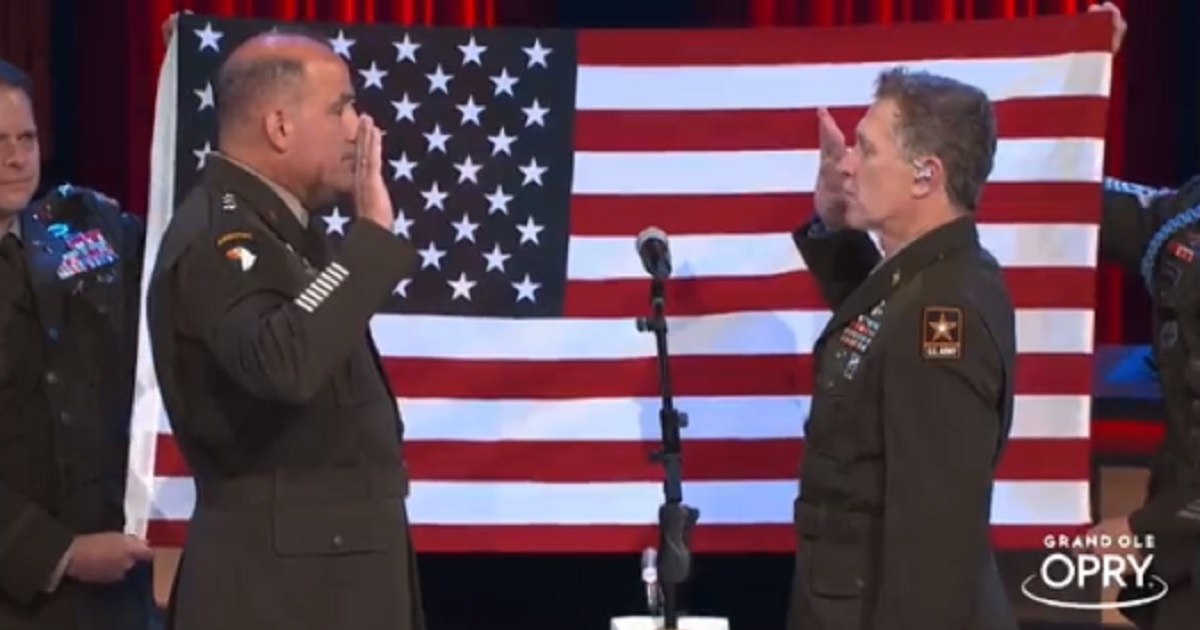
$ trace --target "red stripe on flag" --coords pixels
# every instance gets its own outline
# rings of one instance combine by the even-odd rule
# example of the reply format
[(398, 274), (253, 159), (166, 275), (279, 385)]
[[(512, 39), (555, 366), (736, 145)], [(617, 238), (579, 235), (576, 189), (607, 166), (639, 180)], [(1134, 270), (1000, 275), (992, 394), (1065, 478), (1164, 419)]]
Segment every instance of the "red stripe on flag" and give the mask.
[[(805, 271), (771, 276), (736, 278), (677, 278), (666, 283), (666, 301), (669, 315), (673, 317), (756, 311), (823, 310), (828, 309), (816, 287), (812, 275)], [(1017, 308), (1066, 308), (1093, 309), (1096, 298), (1094, 288), (1095, 270), (1087, 268), (1008, 268), (1003, 270), (1007, 285)], [(647, 314), (649, 280), (633, 279), (629, 280), (575, 280), (569, 282), (565, 295), (564, 312), (569, 317), (588, 318), (635, 317)]]
[[(384, 368), (398, 396), (418, 398), (454, 398), (468, 395), (474, 399), (532, 399), (537, 400), (597, 397), (652, 397), (659, 396), (656, 359), (652, 357), (623, 360), (571, 360), (473, 361), (390, 357), (384, 359)], [(696, 396), (809, 395), (812, 389), (812, 363), (810, 355), (762, 355), (758, 356), (672, 356), (671, 361), (673, 388), (676, 396)], [(1023, 354), (1017, 358), (1015, 391), (1019, 394), (1076, 395), (1090, 393), (1092, 383), (1092, 358), (1085, 354)]]
[(949, 24), (915, 23), (899, 28), (889, 25), (856, 26), (849, 28), (793, 29), (722, 29), (698, 30), (622, 29), (584, 30), (577, 33), (578, 64), (588, 66), (641, 66), (850, 63), (1054, 55), (1077, 51), (1110, 52), (1112, 23), (1106, 16), (1076, 16), (1007, 21), (966, 21)]
[[(473, 442), (467, 441), (406, 441), (403, 456), (414, 480), (496, 481), (532, 481), (554, 483), (627, 482), (656, 482), (662, 479), (662, 467), (648, 458), (659, 446), (658, 442), (571, 441), (567, 442), (533, 441)], [(688, 481), (753, 480), (796, 479), (803, 456), (803, 440), (797, 439), (724, 440), (689, 440), (684, 447), (683, 476)], [(1065, 481), (1086, 478), (1090, 472), (1090, 448), (1087, 440), (1011, 439), (999, 463), (995, 476), (1002, 480)], [(172, 435), (159, 435), (155, 475), (182, 477), (191, 474)], [(805, 420), (797, 416), (798, 425)]]
[[(682, 151), (791, 150), (818, 148), (816, 109), (793, 109), (787, 110), (614, 111), (578, 110), (574, 120), (575, 151)], [(1007, 100), (996, 104), (996, 113), (1002, 138), (1103, 138), (1107, 128), (1107, 100), (1102, 97), (1053, 97), (1049, 98)], [(848, 135), (866, 111), (866, 107), (836, 108), (831, 111)]]
[[(492, 553), (577, 553), (582, 550), (592, 553), (627, 553), (657, 544), (657, 528), (652, 525), (546, 525), (540, 526), (500, 525), (461, 526), (441, 525), (414, 525), (412, 529), (414, 549), (424, 553), (479, 553), (482, 549)], [(707, 525), (702, 522), (692, 535), (691, 542), (694, 551), (701, 553), (785, 553), (794, 551), (796, 538), (794, 528), (789, 524), (765, 525)], [(1037, 525), (1031, 526), (999, 525), (990, 527), (991, 542), (996, 549), (1019, 550), (1044, 549), (1044, 540), (1047, 534), (1081, 534), (1087, 526), (1068, 527)], [(162, 547), (181, 547), (186, 539), (187, 521), (152, 520), (149, 524), (148, 535), (153, 544)]]
[[(789, 233), (810, 216), (812, 211), (812, 195), (796, 194), (667, 195), (573, 195), (571, 201), (570, 232), (577, 236), (634, 236), (648, 225), (657, 225), (671, 235)], [(1101, 204), (1101, 185), (1097, 183), (995, 183), (986, 185), (976, 217), (981, 224), (1035, 223), (1098, 223)]]

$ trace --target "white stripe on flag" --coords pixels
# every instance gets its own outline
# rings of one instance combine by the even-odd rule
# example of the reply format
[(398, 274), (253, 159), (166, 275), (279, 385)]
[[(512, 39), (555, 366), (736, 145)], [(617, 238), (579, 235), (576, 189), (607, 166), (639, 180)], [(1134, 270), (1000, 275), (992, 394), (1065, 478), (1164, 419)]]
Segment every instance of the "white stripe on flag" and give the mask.
[(726, 110), (789, 109), (869, 105), (873, 100), (874, 82), (881, 71), (900, 65), (928, 71), (970, 83), (985, 91), (993, 101), (1021, 98), (1075, 96), (1108, 97), (1111, 53), (1088, 52), (1035, 57), (896, 61), (864, 63), (767, 65), (759, 66), (629, 67), (582, 65), (577, 73), (576, 108), (587, 110)]
[[(386, 357), (404, 357), (476, 360), (590, 360), (648, 358), (656, 356), (654, 337), (639, 332), (628, 318), (596, 319), (510, 319), (473, 317), (381, 314), (372, 319), (371, 329), (381, 354)], [(827, 311), (781, 311), (773, 312), (753, 312), (670, 318), (672, 356), (800, 355), (809, 353), (830, 315)], [(1019, 353), (1088, 353), (1092, 352), (1094, 312), (1086, 309), (1018, 309), (1017, 314), (1017, 344)]]
[[(716, 195), (762, 193), (811, 193), (815, 179), (798, 175), (817, 172), (819, 150), (797, 150), (596, 152), (578, 151), (574, 153), (572, 188), (573, 194), (596, 195), (654, 195), (677, 194)], [(1104, 141), (1091, 138), (1026, 138), (999, 140), (994, 169), (988, 181), (992, 183), (1035, 182), (1100, 182), (1103, 175)]]
[[(405, 421), (405, 442), (436, 441), (654, 441), (659, 439), (658, 398), (597, 398), (558, 400), (495, 400), (432, 398), (401, 398), (396, 401)], [(804, 420), (808, 417), (811, 400), (809, 396), (740, 396), (718, 397), (686, 396), (674, 398), (677, 407), (689, 413), (689, 425), (683, 432), (686, 440), (750, 439), (803, 439)], [(1089, 396), (1019, 394), (1015, 396), (1011, 439), (1085, 439), (1090, 435), (1091, 401)], [(166, 435), (172, 432), (165, 415), (160, 416), (159, 431)]]
[[(461, 525), (482, 524), (505, 525), (613, 525), (654, 523), (663, 496), (660, 482), (597, 483), (463, 482), (413, 481), (407, 505), (411, 523), (418, 525)], [(683, 492), (687, 503), (701, 510), (705, 525), (738, 524), (791, 524), (799, 483), (795, 480), (770, 481), (707, 481), (685, 482)], [(1076, 525), (1090, 521), (1087, 481), (999, 481), (994, 485), (992, 525)], [(194, 504), (194, 485), (190, 478), (159, 478), (155, 517), (176, 520), (189, 518)]]
[[(782, 233), (758, 234), (676, 235), (669, 236), (675, 278), (734, 277), (769, 276), (806, 270), (806, 266), (790, 234)], [(1084, 224), (984, 224), (978, 226), (981, 244), (1006, 268), (1095, 268), (1099, 240), (1097, 226)], [(574, 280), (646, 279), (646, 272), (634, 249), (635, 235), (625, 236), (574, 236), (570, 237), (567, 277)]]
[(142, 284), (140, 288), (138, 336), (132, 411), (130, 422), (128, 464), (125, 492), (125, 532), (142, 538), (146, 535), (154, 493), (157, 428), (164, 411), (153, 360), (145, 313), (146, 296), (162, 237), (173, 211), (174, 198), (178, 85), (178, 32), (174, 32), (170, 38), (160, 71), (156, 99), (151, 154), (151, 174), (147, 201), (148, 211), (145, 226)]

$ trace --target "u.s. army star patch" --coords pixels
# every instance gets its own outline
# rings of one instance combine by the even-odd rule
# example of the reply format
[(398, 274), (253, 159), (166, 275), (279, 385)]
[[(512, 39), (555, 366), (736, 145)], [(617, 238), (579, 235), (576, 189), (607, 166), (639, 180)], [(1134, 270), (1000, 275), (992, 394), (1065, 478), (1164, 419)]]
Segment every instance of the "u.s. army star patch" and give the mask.
[(922, 354), (924, 358), (944, 360), (958, 359), (962, 356), (963, 336), (963, 318), (961, 309), (953, 307), (932, 306), (923, 309), (921, 321), (922, 329)]

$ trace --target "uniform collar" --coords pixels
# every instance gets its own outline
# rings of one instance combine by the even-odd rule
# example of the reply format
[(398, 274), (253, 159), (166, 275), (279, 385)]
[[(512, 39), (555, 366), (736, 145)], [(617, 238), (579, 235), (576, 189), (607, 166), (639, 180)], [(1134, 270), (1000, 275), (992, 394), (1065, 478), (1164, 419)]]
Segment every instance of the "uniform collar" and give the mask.
[(893, 275), (893, 284), (897, 283), (900, 278), (906, 278), (957, 250), (980, 247), (977, 227), (973, 215), (962, 215), (924, 234), (904, 245), (880, 263), (875, 271), (882, 272), (887, 271)]
[(211, 155), (223, 160), (253, 176), (267, 186), (288, 208), (303, 226), (309, 226), (309, 214), (300, 201), (294, 194), (243, 162), (234, 159), (224, 154), (218, 152)]
[(19, 213), (14, 218), (6, 232), (6, 235), (10, 234), (16, 237), (19, 241), (23, 240), (23, 236), (21, 227), (22, 217), (23, 213)]

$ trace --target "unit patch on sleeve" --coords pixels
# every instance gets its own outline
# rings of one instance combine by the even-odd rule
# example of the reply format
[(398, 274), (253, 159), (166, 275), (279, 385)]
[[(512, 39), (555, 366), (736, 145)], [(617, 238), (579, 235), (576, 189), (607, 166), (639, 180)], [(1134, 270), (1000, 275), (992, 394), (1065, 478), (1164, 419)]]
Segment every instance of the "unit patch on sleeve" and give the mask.
[(922, 314), (922, 356), (927, 359), (939, 359), (944, 360), (961, 358), (963, 341), (963, 315), (961, 309), (952, 307), (933, 306), (924, 308)]
[(243, 273), (253, 268), (257, 257), (253, 250), (254, 237), (251, 233), (244, 231), (236, 231), (223, 234), (217, 240), (217, 247), (228, 260), (233, 261)]

